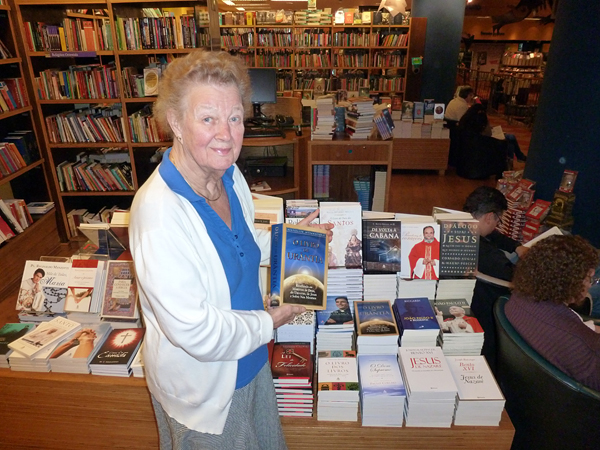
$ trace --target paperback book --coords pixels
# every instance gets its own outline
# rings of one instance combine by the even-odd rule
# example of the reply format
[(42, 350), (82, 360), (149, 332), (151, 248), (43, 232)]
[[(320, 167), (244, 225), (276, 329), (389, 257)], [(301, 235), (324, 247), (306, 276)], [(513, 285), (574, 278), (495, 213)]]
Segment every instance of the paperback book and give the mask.
[(9, 367), (8, 362), (8, 358), (13, 351), (8, 345), (12, 342), (18, 339), (34, 329), (35, 325), (30, 323), (6, 323), (0, 330), (0, 367), (7, 368)]
[(474, 219), (470, 220), (440, 220), (441, 237), (440, 246), (440, 277), (450, 277), (467, 278), (474, 277), (477, 267), (479, 248), (479, 224), (477, 220)]
[(108, 335), (106, 339), (93, 356), (90, 362), (90, 368), (93, 374), (120, 376), (129, 376), (131, 372), (130, 366), (141, 344), (145, 331), (143, 328), (113, 329)]
[(31, 332), (8, 344), (10, 348), (31, 359), (40, 353), (46, 350), (55, 344), (58, 340), (63, 339), (73, 334), (81, 328), (81, 324), (63, 317), (57, 317), (49, 321), (41, 323), (36, 329)]
[(104, 297), (101, 312), (101, 317), (105, 318), (128, 319), (137, 319), (139, 316), (137, 305), (138, 292), (133, 261), (108, 261), (107, 264)]
[(362, 242), (363, 250), (363, 269), (365, 273), (396, 273), (400, 271), (401, 263), (401, 221), (363, 220), (363, 238)]
[(355, 319), (357, 335), (357, 342), (360, 346), (361, 342), (368, 340), (377, 339), (377, 343), (383, 344), (396, 343), (399, 335), (398, 330), (392, 310), (390, 301), (386, 300), (382, 301), (354, 301), (355, 313)]
[(64, 308), (71, 264), (63, 262), (35, 261), (26, 261), (21, 284), (19, 291), (16, 308), (20, 312), (27, 313), (44, 314), (48, 315), (64, 312)]
[(309, 385), (312, 383), (313, 367), (310, 343), (299, 342), (293, 343), (275, 343), (273, 347), (273, 353), (271, 367), (274, 380), (279, 383), (284, 384), (286, 383), (295, 385), (300, 384), (305, 384)]
[(276, 224), (271, 226), (271, 300), (283, 304), (290, 304), (301, 305), (314, 310), (322, 310), (326, 308), (327, 265), (327, 234), (324, 230), (287, 224)]
[(439, 279), (440, 267), (440, 244), (439, 240), (440, 232), (440, 225), (434, 222), (408, 223), (405, 220), (402, 224), (401, 235), (401, 255), (402, 255), (400, 276), (403, 278), (424, 279), (435, 280)]
[(362, 237), (362, 217), (361, 206), (359, 202), (320, 202), (320, 219), (321, 223), (332, 223), (335, 229), (331, 243), (329, 245), (329, 267), (335, 267), (358, 268), (362, 267), (362, 243), (360, 238)]

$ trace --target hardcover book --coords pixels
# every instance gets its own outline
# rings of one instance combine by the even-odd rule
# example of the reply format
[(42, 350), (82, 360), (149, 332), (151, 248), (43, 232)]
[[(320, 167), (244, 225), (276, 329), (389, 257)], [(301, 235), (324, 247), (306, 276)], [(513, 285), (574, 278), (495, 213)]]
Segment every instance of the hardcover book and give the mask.
[(365, 273), (395, 273), (400, 271), (401, 265), (401, 221), (363, 220), (363, 269)]
[(139, 315), (137, 304), (138, 292), (133, 261), (118, 261), (107, 261), (105, 288), (103, 302), (101, 312), (101, 317), (105, 318), (136, 319)]
[(452, 277), (467, 278), (474, 277), (477, 269), (480, 234), (478, 220), (472, 219), (470, 220), (440, 220), (441, 235), (440, 248), (440, 277)]
[(303, 381), (309, 383), (312, 381), (313, 371), (313, 367), (310, 343), (282, 343), (275, 343), (273, 347), (273, 353), (271, 366), (272, 374), (274, 379), (288, 378), (292, 378), (298, 381)]
[(36, 329), (8, 344), (10, 348), (29, 358), (35, 357), (36, 355), (54, 345), (58, 340), (63, 339), (74, 333), (81, 328), (81, 324), (63, 317), (57, 317), (47, 322), (42, 322)]
[(362, 267), (362, 243), (360, 239), (362, 235), (362, 217), (361, 206), (359, 202), (320, 202), (320, 219), (321, 223), (332, 223), (335, 229), (331, 243), (329, 245), (330, 250), (329, 255), (329, 267), (335, 267), (358, 268)]
[(385, 300), (379, 301), (354, 301), (355, 313), (355, 319), (357, 334), (358, 343), (366, 338), (383, 338), (390, 337), (391, 342), (397, 341), (399, 333), (392, 310), (390, 301)]
[(67, 289), (71, 264), (62, 262), (34, 261), (26, 261), (16, 307), (18, 311), (30, 313), (46, 314), (63, 313), (67, 293)]
[(284, 304), (302, 305), (309, 309), (322, 310), (326, 308), (327, 258), (327, 234), (324, 230), (287, 224), (276, 224), (271, 226), (271, 300)]

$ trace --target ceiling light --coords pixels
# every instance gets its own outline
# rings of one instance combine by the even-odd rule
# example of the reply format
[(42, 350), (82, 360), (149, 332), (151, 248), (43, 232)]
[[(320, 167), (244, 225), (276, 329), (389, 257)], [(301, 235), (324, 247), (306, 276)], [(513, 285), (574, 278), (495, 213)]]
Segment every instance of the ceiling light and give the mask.
[(241, 7), (236, 7), (236, 10), (241, 11), (245, 11), (245, 8)]
[(235, 4), (230, 0), (223, 0), (223, 3), (226, 5), (231, 6), (235, 6)]

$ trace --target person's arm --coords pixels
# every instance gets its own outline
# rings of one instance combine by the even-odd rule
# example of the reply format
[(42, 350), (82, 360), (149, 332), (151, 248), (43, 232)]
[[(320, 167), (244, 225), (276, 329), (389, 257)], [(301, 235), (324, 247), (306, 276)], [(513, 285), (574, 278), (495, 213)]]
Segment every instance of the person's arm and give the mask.
[(478, 264), (478, 271), (486, 275), (508, 281), (512, 280), (514, 269), (514, 264), (510, 261), (502, 250), (494, 245), (494, 243), (486, 240), (486, 238), (482, 238), (480, 242)]

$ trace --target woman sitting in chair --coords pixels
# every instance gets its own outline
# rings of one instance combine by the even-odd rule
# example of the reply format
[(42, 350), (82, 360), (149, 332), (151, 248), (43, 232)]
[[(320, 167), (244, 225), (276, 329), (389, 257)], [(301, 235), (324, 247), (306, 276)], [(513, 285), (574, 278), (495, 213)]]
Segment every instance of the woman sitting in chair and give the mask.
[(537, 243), (517, 264), (513, 279), (513, 293), (505, 308), (507, 318), (525, 341), (543, 357), (573, 379), (595, 390), (600, 390), (600, 331), (591, 320), (586, 322), (568, 306), (579, 304), (584, 301), (588, 291), (594, 280), (595, 269), (599, 259), (597, 251), (583, 238), (576, 236), (551, 236)]

